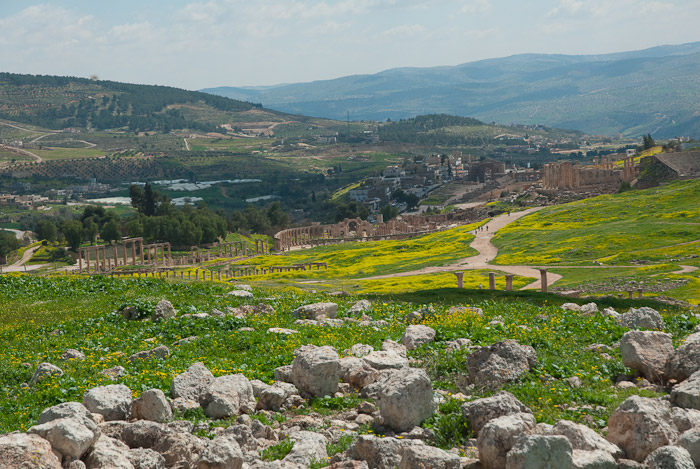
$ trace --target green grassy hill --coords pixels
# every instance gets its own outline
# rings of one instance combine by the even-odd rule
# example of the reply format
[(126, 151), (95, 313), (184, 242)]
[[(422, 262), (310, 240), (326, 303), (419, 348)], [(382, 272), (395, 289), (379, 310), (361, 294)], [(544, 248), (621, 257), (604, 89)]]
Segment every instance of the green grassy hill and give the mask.
[(603, 196), (546, 208), (519, 220), (500, 231), (494, 238), (493, 242), (500, 250), (495, 262), (499, 264), (576, 265), (592, 265), (599, 262), (607, 265), (655, 263), (681, 259), (691, 264), (698, 264), (698, 260), (689, 256), (697, 254), (700, 243), (700, 179), (673, 183), (650, 189)]

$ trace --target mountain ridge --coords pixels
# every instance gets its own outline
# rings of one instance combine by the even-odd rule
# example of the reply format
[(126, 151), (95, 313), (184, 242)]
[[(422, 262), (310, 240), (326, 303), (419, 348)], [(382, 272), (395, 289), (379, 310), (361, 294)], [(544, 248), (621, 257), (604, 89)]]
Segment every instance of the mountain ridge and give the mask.
[(700, 121), (692, 104), (700, 94), (700, 41), (678, 45), (666, 45), (635, 51), (591, 55), (525, 54), (483, 60), (456, 65), (425, 68), (405, 67), (390, 69), (374, 74), (354, 75), (327, 80), (247, 89), (232, 87), (207, 88), (200, 91), (244, 100), (261, 102), (264, 106), (286, 112), (343, 120), (350, 113), (351, 118), (373, 120), (400, 119), (428, 113), (444, 113), (503, 123), (543, 124), (549, 126), (570, 128), (596, 134), (635, 136), (650, 133), (663, 137), (700, 133)]

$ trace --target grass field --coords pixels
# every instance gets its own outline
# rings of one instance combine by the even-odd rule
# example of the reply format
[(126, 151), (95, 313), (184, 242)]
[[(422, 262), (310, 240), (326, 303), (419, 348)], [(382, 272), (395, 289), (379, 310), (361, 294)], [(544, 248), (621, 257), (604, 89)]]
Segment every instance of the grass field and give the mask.
[(687, 258), (696, 252), (696, 247), (700, 241), (700, 180), (678, 182), (642, 191), (631, 191), (620, 194), (607, 195), (544, 209), (521, 219), (503, 229), (494, 237), (493, 242), (500, 250), (495, 262), (499, 264), (570, 265), (591, 265), (597, 262), (610, 265), (646, 262), (665, 262)]
[[(224, 295), (232, 287), (217, 282), (170, 282), (158, 279), (111, 279), (98, 276), (87, 278), (44, 278), (25, 275), (0, 276), (0, 386), (6, 398), (0, 401), (0, 432), (25, 430), (34, 423), (43, 408), (65, 401), (80, 401), (86, 389), (113, 382), (98, 372), (120, 364), (127, 370), (120, 382), (130, 387), (136, 396), (147, 389), (160, 388), (169, 396), (171, 379), (196, 361), (201, 361), (217, 376), (234, 373), (271, 383), (274, 367), (292, 363), (294, 349), (303, 344), (332, 345), (340, 352), (359, 342), (378, 348), (385, 339), (399, 340), (406, 326), (403, 316), (424, 307), (424, 324), (436, 329), (436, 341), (408, 353), (415, 365), (426, 368), (436, 388), (454, 393), (460, 391), (468, 351), (448, 352), (447, 341), (465, 336), (479, 346), (510, 338), (535, 347), (540, 365), (521, 379), (504, 387), (532, 409), (538, 422), (552, 423), (562, 417), (603, 429), (612, 410), (631, 393), (655, 394), (635, 389), (620, 390), (612, 384), (616, 375), (629, 371), (622, 365), (618, 349), (611, 350), (612, 361), (586, 348), (590, 343), (614, 344), (625, 330), (603, 315), (584, 317), (558, 308), (565, 298), (533, 292), (508, 293), (446, 288), (410, 293), (392, 300), (373, 297), (370, 319), (387, 321), (375, 327), (349, 324), (337, 327), (296, 325), (290, 311), (302, 304), (330, 300), (339, 303), (339, 318), (347, 317), (349, 308), (359, 297), (334, 298), (287, 289), (254, 289), (255, 299), (246, 300)], [(238, 317), (181, 318), (155, 323), (148, 321), (125, 321), (117, 311), (127, 303), (148, 314), (162, 297), (170, 300), (181, 315), (263, 301), (274, 307), (274, 314)], [(460, 401), (446, 400), (437, 415), (422, 424), (436, 432), (438, 445), (463, 444), (468, 434), (454, 434), (443, 419), (460, 419)], [(692, 330), (699, 319), (680, 311), (661, 311), (675, 342)], [(34, 369), (42, 362), (56, 363), (65, 374), (26, 388)], [(161, 345), (169, 345), (171, 353), (168, 358), (128, 362), (126, 356)], [(655, 303), (601, 299), (600, 306), (613, 306), (621, 310), (632, 305), (648, 304), (662, 309)], [(69, 347), (84, 351), (86, 360), (60, 361), (60, 355)], [(289, 337), (265, 332), (270, 326), (295, 328), (299, 333)], [(341, 408), (357, 406), (357, 399), (350, 394), (334, 403)], [(452, 305), (481, 307), (483, 316), (468, 310), (448, 311)], [(570, 387), (564, 378), (578, 376), (583, 384), (577, 388)], [(181, 346), (172, 346), (176, 340), (197, 335), (198, 339)], [(473, 389), (469, 400), (489, 394)], [(311, 408), (323, 407), (325, 401), (320, 398)], [(278, 414), (275, 418), (285, 419), (290, 416)]]
[(73, 148), (51, 147), (40, 149), (32, 149), (31, 151), (45, 160), (73, 159), (84, 158), (94, 158), (107, 155), (104, 151), (96, 148)]
[(312, 278), (337, 279), (342, 278), (351, 279), (374, 276), (390, 273), (411, 271), (425, 267), (445, 265), (466, 257), (473, 256), (477, 252), (469, 246), (474, 237), (472, 232), (477, 224), (462, 226), (441, 232), (429, 234), (414, 238), (403, 240), (346, 243), (296, 251), (277, 256), (270, 256), (253, 259), (245, 263), (263, 267), (299, 264), (313, 262), (328, 262), (328, 270), (297, 271), (270, 274), (264, 277), (283, 278)]

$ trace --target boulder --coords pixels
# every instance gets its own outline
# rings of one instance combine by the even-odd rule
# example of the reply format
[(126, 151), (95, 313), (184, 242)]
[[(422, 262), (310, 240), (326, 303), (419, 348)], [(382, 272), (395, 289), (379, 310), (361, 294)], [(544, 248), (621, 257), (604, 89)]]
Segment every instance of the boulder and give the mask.
[(294, 441), (294, 445), (289, 453), (284, 457), (284, 461), (308, 467), (315, 461), (326, 461), (328, 456), (326, 446), (328, 440), (322, 435), (318, 433), (307, 431), (298, 431), (288, 437)]
[(700, 410), (700, 371), (699, 371), (692, 374), (688, 379), (673, 387), (671, 394), (671, 402), (679, 407)]
[(128, 420), (131, 414), (132, 396), (131, 391), (126, 385), (119, 384), (97, 387), (89, 390), (84, 394), (82, 404), (91, 412), (101, 414), (106, 421), (115, 420)]
[(573, 449), (573, 469), (618, 469), (618, 464), (615, 458), (610, 453), (599, 450), (587, 451), (589, 450), (579, 450)]
[(161, 454), (165, 460), (166, 466), (169, 468), (175, 467), (180, 468), (195, 468), (200, 456), (204, 451), (206, 447), (204, 441), (189, 433), (179, 432), (166, 433), (162, 438), (160, 438), (152, 449)]
[(121, 366), (116, 366), (100, 371), (100, 374), (105, 376), (109, 378), (114, 381), (118, 379), (123, 376), (126, 372), (125, 368)]
[(532, 347), (520, 345), (516, 340), (508, 339), (489, 346), (474, 348), (467, 358), (467, 368), (471, 381), (478, 387), (490, 389), (497, 389), (507, 383), (515, 380), (532, 368), (538, 365), (536, 353)]
[(225, 437), (217, 437), (210, 441), (202, 452), (195, 467), (197, 469), (241, 469), (244, 461), (243, 454), (238, 443), (233, 438)]
[(365, 312), (368, 312), (372, 310), (372, 304), (368, 300), (364, 299), (357, 302), (350, 307), (347, 313), (354, 316), (358, 316)]
[(700, 428), (694, 428), (683, 433), (677, 443), (677, 445), (687, 450), (691, 457), (696, 467), (700, 467)]
[[(157, 443), (160, 440), (172, 431), (167, 426), (157, 422), (145, 420), (138, 420), (130, 423), (125, 422), (120, 430), (109, 432), (112, 437), (121, 440), (131, 448), (153, 448)], [(104, 433), (109, 433), (104, 424), (101, 428)]]
[(505, 469), (569, 469), (573, 467), (573, 451), (570, 442), (564, 436), (548, 435), (531, 435), (520, 438), (507, 454)]
[(671, 336), (665, 333), (656, 331), (641, 331), (633, 330), (624, 334), (620, 341), (620, 349), (623, 364), (628, 367), (638, 371), (648, 380), (655, 383), (661, 383), (663, 379), (664, 368), (669, 358), (673, 355), (674, 351)]
[(677, 348), (666, 364), (664, 375), (666, 379), (674, 379), (680, 382), (687, 379), (694, 373), (700, 370), (700, 343), (685, 344)]
[(435, 330), (430, 327), (422, 325), (409, 325), (406, 329), (401, 339), (401, 343), (405, 346), (407, 350), (413, 350), (422, 345), (432, 342), (434, 339), (436, 334)]
[(162, 455), (150, 449), (142, 448), (136, 448), (134, 449), (130, 449), (127, 456), (135, 469), (166, 469), (165, 460)]
[(349, 355), (356, 357), (361, 358), (369, 354), (374, 351), (373, 347), (369, 345), (363, 344), (356, 344), (351, 347), (349, 351)]
[(239, 410), (246, 412), (251, 412), (255, 407), (255, 401), (251, 384), (245, 376), (240, 374), (222, 376), (215, 378), (200, 399), (200, 404), (207, 416), (215, 419), (226, 418), (238, 414)]
[(173, 398), (183, 398), (198, 402), (209, 386), (214, 379), (212, 373), (200, 362), (196, 362), (189, 367), (185, 372), (175, 376), (171, 384), (171, 394)]
[(302, 319), (320, 320), (326, 318), (336, 318), (337, 316), (338, 305), (336, 303), (328, 302), (321, 302), (312, 304), (304, 305), (292, 311), (292, 316)]
[(631, 329), (663, 330), (665, 326), (663, 320), (658, 312), (652, 308), (648, 307), (642, 307), (638, 308), (631, 308), (628, 312), (623, 314), (619, 317), (619, 321), (622, 326)]
[(379, 377), (379, 371), (371, 367), (363, 360), (352, 356), (342, 358), (340, 361), (341, 367), (341, 379), (344, 383), (348, 383), (357, 389), (361, 389), (375, 382)]
[(143, 392), (139, 398), (133, 401), (132, 406), (132, 417), (137, 419), (148, 420), (158, 422), (167, 422), (173, 418), (172, 410), (163, 392), (158, 389), (152, 389)]
[(483, 469), (502, 469), (506, 467), (506, 458), (508, 453), (520, 437), (530, 434), (535, 427), (536, 423), (533, 415), (529, 413), (517, 413), (519, 414), (508, 415), (496, 418), (487, 423), (480, 431), (477, 441), (477, 447), (479, 451), (479, 459)]
[(158, 321), (168, 319), (175, 317), (177, 313), (171, 302), (167, 300), (163, 299), (158, 302), (153, 311), (152, 316), (152, 321)]
[(80, 361), (85, 360), (85, 356), (84, 353), (80, 352), (79, 350), (73, 349), (66, 349), (61, 356), (61, 360), (67, 361), (68, 360), (73, 360)]
[(580, 313), (585, 316), (592, 316), (599, 311), (598, 306), (593, 302), (582, 305), (580, 308)]
[(274, 380), (279, 381), (290, 383), (292, 382), (292, 365), (286, 365), (275, 368), (274, 373)]
[(175, 399), (174, 399), (169, 402), (171, 409), (173, 413), (180, 412), (178, 413), (183, 414), (189, 410), (193, 410), (201, 407), (198, 401), (195, 401), (180, 397)]
[(278, 382), (270, 386), (266, 386), (260, 390), (259, 398), (257, 404), (257, 408), (267, 410), (278, 411), (289, 397), (298, 393), (298, 391), (294, 385), (282, 382)]
[(86, 465), (89, 469), (135, 469), (129, 457), (129, 447), (122, 442), (104, 435), (101, 435), (92, 448), (85, 459)]
[(679, 435), (677, 428), (673, 422), (670, 403), (664, 400), (645, 398), (636, 395), (630, 397), (621, 403), (613, 412), (609, 418), (607, 440), (615, 444), (624, 450), (627, 458), (640, 462), (644, 461), (649, 454), (656, 449), (676, 441)]
[(59, 377), (63, 375), (63, 370), (56, 366), (46, 362), (40, 364), (35, 371), (32, 376), (29, 382), (30, 385), (34, 385), (50, 377)]
[(277, 334), (284, 335), (294, 335), (299, 333), (299, 331), (291, 329), (286, 328), (272, 327), (274, 328), (269, 328), (267, 329), (267, 333)]
[(404, 357), (408, 356), (407, 355), (407, 350), (406, 346), (390, 339), (386, 339), (382, 344), (381, 349), (383, 351), (387, 351), (394, 352)]
[(691, 457), (687, 450), (681, 447), (675, 446), (663, 446), (654, 451), (646, 458), (644, 462), (649, 469), (695, 469), (695, 466)]
[(408, 367), (409, 362), (405, 356), (393, 351), (374, 351), (361, 358), (371, 367), (377, 370), (394, 369), (400, 369)]
[(27, 434), (36, 434), (51, 443), (51, 447), (65, 457), (76, 459), (80, 459), (85, 453), (97, 440), (100, 435), (100, 431), (97, 425), (90, 420), (85, 419), (65, 418), (59, 418), (42, 424), (31, 427), (27, 430)]
[(462, 412), (465, 418), (469, 421), (471, 429), (477, 437), (485, 424), (494, 419), (500, 417), (520, 413), (532, 413), (530, 409), (522, 403), (510, 393), (506, 391), (501, 391), (495, 395), (465, 403), (462, 407)]
[(421, 369), (406, 368), (395, 372), (380, 388), (378, 405), (380, 413), (386, 426), (398, 432), (408, 431), (433, 415), (435, 408), (433, 398), (433, 391), (431, 383), (425, 371)]
[(446, 351), (454, 352), (460, 350), (467, 349), (471, 348), (472, 344), (471, 340), (467, 338), (460, 338), (453, 340), (445, 342)]
[(402, 457), (400, 450), (404, 447), (418, 445), (417, 441), (400, 439), (390, 437), (382, 438), (372, 435), (367, 435), (363, 434), (358, 436), (357, 440), (353, 443), (347, 451), (347, 456), (354, 460), (364, 461), (368, 464), (369, 468), (376, 469), (394, 469), (400, 464)]
[(88, 409), (80, 403), (69, 401), (44, 409), (40, 415), (37, 422), (39, 424), (50, 422), (50, 421), (62, 418), (70, 418), (80, 420), (86, 420), (93, 421), (92, 415)]
[(575, 303), (568, 302), (561, 305), (561, 309), (567, 311), (580, 312), (581, 310), (581, 305), (579, 305)]
[(141, 351), (133, 354), (128, 359), (130, 363), (132, 363), (138, 360), (142, 360), (154, 358), (164, 359), (168, 357), (170, 354), (169, 348), (165, 344), (150, 350)]
[(433, 446), (423, 445), (415, 445), (405, 447), (400, 449), (401, 459), (397, 469), (431, 468), (432, 469), (461, 469), (461, 461), (458, 455), (447, 452)]
[(241, 298), (252, 298), (254, 297), (253, 293), (250, 292), (245, 290), (235, 290), (228, 292), (227, 295), (230, 296)]
[(23, 469), (62, 469), (61, 462), (56, 455), (52, 451), (51, 445), (48, 441), (36, 434), (14, 433), (0, 435), (0, 460), (5, 467)]
[(608, 441), (596, 432), (587, 426), (566, 420), (560, 420), (552, 427), (551, 434), (563, 436), (567, 438), (571, 444), (573, 450), (592, 451), (601, 451), (610, 454), (615, 459), (623, 457), (625, 453), (618, 446)]
[(295, 354), (296, 356), (292, 364), (292, 372), (291, 379), (294, 385), (301, 391), (302, 395), (317, 397), (332, 395), (338, 390), (338, 385), (341, 375), (341, 368), (339, 356), (333, 347), (328, 346), (318, 347), (310, 345), (299, 348)]

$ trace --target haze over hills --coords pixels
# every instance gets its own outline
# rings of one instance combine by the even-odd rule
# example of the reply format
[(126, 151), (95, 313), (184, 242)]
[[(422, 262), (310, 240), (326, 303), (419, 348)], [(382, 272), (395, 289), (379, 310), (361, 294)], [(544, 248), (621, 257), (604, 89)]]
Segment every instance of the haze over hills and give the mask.
[(205, 89), (201, 91), (233, 98), (261, 103), (266, 107), (293, 113), (344, 120), (349, 111), (351, 119), (394, 120), (429, 113), (445, 113), (504, 123), (539, 124), (574, 129), (594, 134), (636, 136), (650, 133), (661, 138), (682, 135), (697, 136), (700, 132), (700, 115), (696, 106), (700, 92), (700, 42), (662, 46), (644, 50), (600, 55), (559, 55), (527, 54), (435, 68), (397, 68), (370, 75), (358, 75), (316, 82), (245, 88), (223, 87)]

